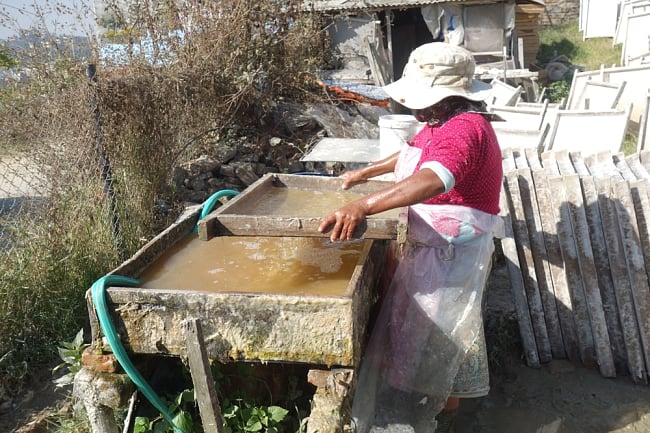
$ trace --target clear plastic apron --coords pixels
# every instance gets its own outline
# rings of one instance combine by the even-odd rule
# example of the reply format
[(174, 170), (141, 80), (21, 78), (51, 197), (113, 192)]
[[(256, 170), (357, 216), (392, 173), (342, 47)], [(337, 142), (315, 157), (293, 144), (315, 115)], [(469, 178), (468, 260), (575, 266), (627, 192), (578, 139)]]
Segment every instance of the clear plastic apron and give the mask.
[[(391, 283), (385, 295), (360, 366), (352, 410), (353, 420), (358, 433), (387, 431), (394, 432), (432, 432), (435, 427), (435, 415), (443, 408), (452, 389), (454, 378), (469, 347), (473, 344), (481, 329), (483, 292), (488, 275), (494, 248), (493, 237), (503, 237), (502, 221), (500, 217), (463, 206), (418, 204), (408, 207), (408, 229), (407, 240)], [(395, 169), (396, 180), (400, 180), (413, 173), (421, 153), (420, 149), (409, 146), (402, 150)]]

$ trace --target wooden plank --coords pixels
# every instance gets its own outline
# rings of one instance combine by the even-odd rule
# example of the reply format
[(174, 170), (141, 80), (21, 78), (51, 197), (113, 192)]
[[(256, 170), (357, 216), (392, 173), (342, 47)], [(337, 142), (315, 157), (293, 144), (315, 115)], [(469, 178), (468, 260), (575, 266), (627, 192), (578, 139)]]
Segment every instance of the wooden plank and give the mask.
[(555, 152), (548, 151), (550, 152), (543, 152), (541, 156), (542, 161), (542, 165), (548, 175), (560, 175), (560, 171), (558, 165), (555, 154)]
[(576, 172), (573, 166), (573, 164), (569, 156), (569, 152), (565, 150), (555, 152), (557, 164), (561, 175), (575, 174)]
[(624, 180), (634, 181), (638, 178), (636, 176), (630, 168), (627, 163), (627, 161), (622, 153), (612, 155), (612, 160), (615, 166), (618, 170)]
[(589, 313), (579, 266), (575, 235), (572, 229), (570, 211), (563, 177), (549, 177), (549, 186), (552, 194), (551, 199), (553, 203), (558, 236), (565, 269), (565, 274), (571, 298), (571, 305), (577, 333), (580, 358), (583, 364), (589, 368), (595, 368), (597, 364), (594, 348), (594, 341), (589, 321)]
[(615, 290), (607, 253), (607, 245), (603, 228), (603, 223), (594, 178), (590, 176), (582, 176), (580, 180), (583, 193), (585, 210), (594, 259), (603, 308), (614, 361), (617, 372), (622, 373), (626, 372), (627, 366), (627, 355), (625, 349), (625, 344), (618, 311)]
[(579, 176), (575, 175), (564, 176), (564, 182), (572, 230), (575, 237), (575, 245), (577, 253), (577, 260), (582, 280), (583, 294), (581, 294), (576, 286), (577, 295), (581, 303), (584, 296), (588, 313), (586, 326), (590, 326), (591, 330), (596, 358), (601, 375), (605, 377), (616, 377), (616, 372), (603, 307), (602, 299), (599, 288), (597, 274), (592, 247), (590, 240), (589, 230)]
[(582, 176), (587, 176), (591, 174), (588, 169), (581, 153), (579, 152), (569, 152), (569, 156), (576, 173)]
[(611, 186), (612, 178), (605, 176), (594, 178), (598, 196), (599, 206), (607, 249), (608, 259), (615, 291), (616, 300), (627, 356), (628, 370), (634, 382), (643, 384), (647, 381), (644, 357), (632, 293), (631, 283), (628, 274), (627, 267), (616, 208), (614, 201), (617, 198), (613, 195)]
[(639, 152), (639, 159), (641, 163), (646, 169), (646, 170), (650, 172), (650, 149), (648, 150), (643, 150)]
[(580, 360), (576, 327), (572, 312), (572, 304), (560, 247), (553, 203), (551, 199), (551, 191), (549, 187), (547, 174), (544, 169), (537, 169), (532, 171), (536, 192), (546, 251), (549, 259), (548, 263), (554, 295), (556, 300), (556, 305), (566, 356), (571, 360), (576, 362)]
[(612, 153), (607, 151), (605, 152), (601, 152), (596, 155), (600, 172), (599, 174), (611, 177), (617, 179), (623, 179), (623, 175), (616, 166), (614, 162)]
[(510, 171), (516, 169), (516, 165), (513, 152), (512, 153), (512, 149), (506, 149), (502, 150), (502, 167), (504, 175)]
[(528, 366), (537, 368), (541, 367), (531, 318), (524, 287), (524, 282), (519, 261), (512, 225), (512, 215), (509, 209), (510, 208), (507, 190), (503, 187), (500, 196), (500, 214), (504, 222), (505, 236), (501, 241), (502, 248), (510, 278), (514, 302), (518, 320), (518, 325), (524, 353), (524, 357)]
[(544, 236), (537, 196), (531, 172), (528, 168), (517, 170), (521, 197), (521, 202), (530, 242), (530, 248), (534, 266), (534, 270), (543, 308), (545, 322), (553, 358), (565, 358), (566, 356), (558, 315), (555, 297), (552, 286), (552, 280), (548, 263), (549, 259), (544, 242)]
[(522, 203), (517, 171), (511, 171), (506, 176), (506, 186), (510, 203), (512, 227), (516, 243), (520, 266), (521, 266), (525, 292), (538, 351), (540, 362), (549, 362), (552, 358), (552, 354), (538, 282), (536, 277), (535, 266), (531, 249), (529, 236), (524, 213), (524, 203)]
[(629, 182), (614, 182), (613, 189), (616, 196), (615, 205), (623, 244), (623, 248), (632, 289), (632, 293), (646, 365), (646, 371), (650, 371), (650, 290), (646, 273), (638, 226), (634, 210), (634, 203)]
[(585, 157), (585, 161), (592, 176), (600, 176), (613, 177), (618, 179), (622, 178), (618, 170), (612, 160), (611, 152), (600, 152), (596, 154), (591, 154)]
[(191, 318), (183, 322), (183, 326), (187, 343), (187, 354), (190, 371), (194, 387), (194, 391), (198, 405), (204, 433), (225, 433), (225, 421), (222, 415), (206, 349), (205, 350), (203, 335), (201, 325), (199, 319)]
[(529, 167), (527, 158), (526, 157), (525, 150), (522, 148), (514, 148), (513, 151), (513, 155), (515, 159), (515, 164), (518, 169), (527, 168)]
[(645, 179), (646, 181), (650, 181), (650, 173), (642, 164), (639, 158), (639, 154), (633, 154), (626, 157), (626, 160), (628, 165), (634, 174), (638, 179)]
[(528, 166), (532, 169), (537, 169), (542, 168), (541, 161), (539, 156), (539, 152), (535, 149), (530, 148), (526, 148), (525, 151), (526, 156), (528, 161)]
[(588, 170), (591, 176), (601, 176), (602, 174), (599, 165), (597, 157), (595, 154), (591, 154), (584, 156), (583, 159)]
[(648, 184), (643, 180), (637, 180), (631, 184), (631, 191), (639, 234), (639, 239), (643, 253), (646, 270), (646, 273), (650, 279), (650, 225), (648, 221), (650, 217), (650, 201)]

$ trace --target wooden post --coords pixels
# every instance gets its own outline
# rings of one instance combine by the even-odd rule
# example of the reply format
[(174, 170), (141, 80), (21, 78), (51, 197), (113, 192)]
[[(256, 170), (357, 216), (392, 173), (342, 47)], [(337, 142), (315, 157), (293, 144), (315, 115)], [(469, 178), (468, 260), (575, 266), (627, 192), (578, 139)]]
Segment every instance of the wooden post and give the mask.
[(542, 165), (545, 171), (549, 176), (554, 175), (560, 175), (560, 170), (556, 158), (556, 152), (552, 151), (542, 152), (541, 158), (542, 160)]
[(528, 162), (528, 166), (532, 169), (537, 169), (542, 168), (542, 167), (538, 151), (537, 149), (529, 148), (525, 148), (524, 151), (526, 155)]
[(204, 433), (225, 433), (225, 423), (223, 418), (210, 368), (199, 319), (194, 318), (183, 321), (183, 327), (187, 343), (187, 353), (191, 375), (202, 421)]
[(633, 181), (637, 179), (637, 177), (628, 165), (625, 157), (622, 153), (620, 154), (615, 154), (612, 158), (614, 163), (616, 167), (619, 171), (624, 179), (629, 181)]
[(641, 150), (639, 153), (639, 159), (644, 168), (650, 172), (650, 150)]
[(558, 168), (561, 175), (567, 175), (577, 173), (570, 158), (568, 151), (564, 150), (560, 150), (555, 152), (556, 159)]

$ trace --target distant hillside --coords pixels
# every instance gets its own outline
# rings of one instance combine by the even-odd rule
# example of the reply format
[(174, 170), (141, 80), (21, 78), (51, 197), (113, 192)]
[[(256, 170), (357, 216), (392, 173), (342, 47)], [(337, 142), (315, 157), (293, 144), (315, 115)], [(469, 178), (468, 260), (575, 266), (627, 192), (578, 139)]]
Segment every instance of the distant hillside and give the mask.
[(92, 53), (87, 36), (75, 36), (55, 37), (52, 39), (44, 39), (40, 33), (32, 32), (34, 33), (27, 33), (19, 37), (12, 37), (4, 40), (0, 39), (0, 45), (7, 54), (24, 65), (30, 63), (34, 58), (36, 53), (43, 55), (45, 54), (52, 59), (56, 59), (62, 53), (80, 60), (88, 59), (92, 58)]

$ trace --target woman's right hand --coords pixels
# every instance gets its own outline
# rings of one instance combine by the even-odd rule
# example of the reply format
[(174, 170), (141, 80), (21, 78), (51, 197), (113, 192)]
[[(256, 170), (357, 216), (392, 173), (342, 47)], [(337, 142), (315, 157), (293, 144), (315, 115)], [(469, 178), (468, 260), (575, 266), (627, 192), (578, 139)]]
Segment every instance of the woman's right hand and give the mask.
[(358, 225), (362, 223), (368, 215), (367, 204), (364, 199), (360, 199), (347, 204), (342, 207), (331, 214), (323, 218), (318, 229), (320, 233), (326, 233), (331, 226), (330, 240), (331, 242), (351, 240)]

